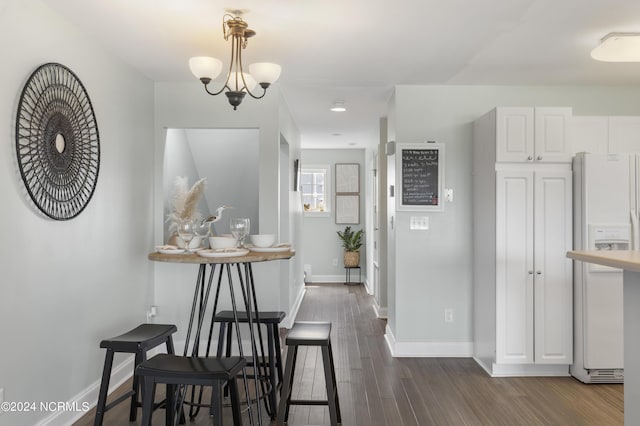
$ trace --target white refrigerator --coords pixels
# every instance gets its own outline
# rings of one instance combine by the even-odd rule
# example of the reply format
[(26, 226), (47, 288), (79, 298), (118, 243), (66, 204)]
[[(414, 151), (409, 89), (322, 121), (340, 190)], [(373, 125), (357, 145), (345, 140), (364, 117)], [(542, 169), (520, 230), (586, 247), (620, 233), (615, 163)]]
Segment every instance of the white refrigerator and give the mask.
[[(640, 171), (637, 154), (600, 154), (578, 153), (573, 160), (574, 196), (574, 250), (626, 250), (638, 245), (638, 237), (634, 237), (634, 232), (638, 232), (637, 220), (638, 204), (638, 175)], [(620, 383), (624, 382), (623, 333), (623, 287), (622, 270), (575, 261), (574, 266), (574, 363), (570, 366), (571, 375), (586, 383)]]

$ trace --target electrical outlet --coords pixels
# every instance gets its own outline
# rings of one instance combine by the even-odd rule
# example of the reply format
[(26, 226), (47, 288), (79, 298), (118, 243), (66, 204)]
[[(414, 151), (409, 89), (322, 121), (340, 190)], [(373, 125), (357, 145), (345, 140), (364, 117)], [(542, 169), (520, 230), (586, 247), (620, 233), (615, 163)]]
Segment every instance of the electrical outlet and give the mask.
[(444, 314), (444, 318), (445, 322), (454, 322), (454, 313), (453, 309), (445, 309)]
[(151, 322), (153, 318), (155, 318), (157, 315), (157, 307), (155, 306), (150, 306), (150, 310), (146, 312), (147, 320), (147, 322)]
[(333, 262), (333, 266), (338, 266), (338, 259), (336, 258), (334, 258), (332, 264)]

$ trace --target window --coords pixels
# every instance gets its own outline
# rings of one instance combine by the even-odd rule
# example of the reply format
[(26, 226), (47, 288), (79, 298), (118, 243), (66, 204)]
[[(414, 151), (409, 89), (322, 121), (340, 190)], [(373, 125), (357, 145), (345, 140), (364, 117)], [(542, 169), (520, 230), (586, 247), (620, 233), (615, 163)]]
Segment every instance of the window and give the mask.
[(310, 165), (302, 168), (301, 173), (301, 183), (304, 211), (306, 215), (329, 216), (331, 204), (330, 183), (329, 165), (316, 166)]

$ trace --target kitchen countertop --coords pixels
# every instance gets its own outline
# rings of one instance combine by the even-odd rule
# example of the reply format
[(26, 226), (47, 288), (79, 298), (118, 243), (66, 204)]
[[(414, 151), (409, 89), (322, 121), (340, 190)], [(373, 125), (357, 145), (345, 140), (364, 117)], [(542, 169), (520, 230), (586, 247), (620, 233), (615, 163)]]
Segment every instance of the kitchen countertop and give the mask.
[(594, 250), (590, 251), (570, 251), (567, 253), (567, 257), (575, 260), (607, 266), (631, 271), (640, 272), (640, 251), (616, 250), (603, 250), (601, 251)]

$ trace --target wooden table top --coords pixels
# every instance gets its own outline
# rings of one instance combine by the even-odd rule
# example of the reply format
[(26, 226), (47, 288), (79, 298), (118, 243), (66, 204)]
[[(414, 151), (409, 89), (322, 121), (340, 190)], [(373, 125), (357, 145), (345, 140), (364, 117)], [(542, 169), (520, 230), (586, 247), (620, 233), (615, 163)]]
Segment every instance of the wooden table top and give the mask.
[(157, 252), (150, 252), (147, 259), (154, 261), (174, 263), (199, 264), (218, 264), (241, 263), (248, 263), (261, 262), (284, 259), (289, 259), (295, 255), (295, 250), (291, 250), (282, 252), (250, 252), (244, 256), (224, 257), (205, 257), (201, 256), (196, 253), (164, 254)]
[(591, 263), (638, 272), (640, 272), (640, 251), (618, 250), (605, 250), (599, 251), (594, 250), (590, 251), (569, 251), (566, 256), (575, 260)]

